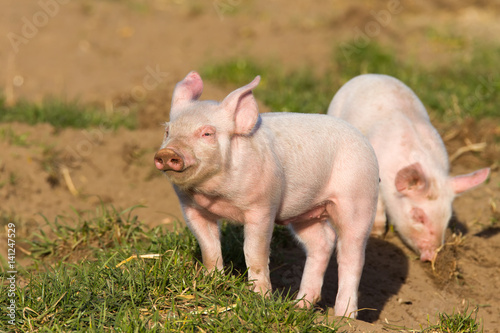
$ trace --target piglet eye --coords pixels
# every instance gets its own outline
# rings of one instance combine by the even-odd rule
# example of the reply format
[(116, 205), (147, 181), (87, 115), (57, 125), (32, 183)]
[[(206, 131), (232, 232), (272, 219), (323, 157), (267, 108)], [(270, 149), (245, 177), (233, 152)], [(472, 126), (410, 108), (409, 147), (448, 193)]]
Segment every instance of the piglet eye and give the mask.
[(200, 132), (201, 137), (210, 138), (215, 136), (216, 131), (214, 127), (212, 126), (206, 125), (208, 126), (202, 126), (204, 127), (200, 128)]

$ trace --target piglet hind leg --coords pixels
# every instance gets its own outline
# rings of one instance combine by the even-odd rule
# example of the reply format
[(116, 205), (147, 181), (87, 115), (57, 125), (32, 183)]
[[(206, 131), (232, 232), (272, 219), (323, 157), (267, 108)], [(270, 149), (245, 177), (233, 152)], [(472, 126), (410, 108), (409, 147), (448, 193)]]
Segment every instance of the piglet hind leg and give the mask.
[(328, 206), (327, 208), (338, 237), (337, 242), (338, 284), (338, 290), (335, 305), (335, 316), (357, 317), (358, 289), (364, 264), (366, 243), (371, 230), (375, 211), (376, 201), (368, 199), (364, 200), (360, 198), (354, 200), (350, 198), (337, 199), (337, 204)]
[(321, 221), (299, 222), (292, 225), (291, 227), (296, 236), (303, 246), (306, 253), (306, 260), (299, 291), (297, 297), (300, 301), (296, 304), (300, 307), (307, 307), (319, 301), (321, 297), (321, 291), (325, 273), (329, 263), (335, 244), (335, 233), (331, 225), (325, 220)]
[(381, 198), (381, 196), (380, 195), (378, 201), (377, 205), (377, 209), (375, 219), (371, 233), (371, 235), (377, 237), (382, 238), (386, 235), (387, 231), (387, 219), (385, 211), (385, 206)]

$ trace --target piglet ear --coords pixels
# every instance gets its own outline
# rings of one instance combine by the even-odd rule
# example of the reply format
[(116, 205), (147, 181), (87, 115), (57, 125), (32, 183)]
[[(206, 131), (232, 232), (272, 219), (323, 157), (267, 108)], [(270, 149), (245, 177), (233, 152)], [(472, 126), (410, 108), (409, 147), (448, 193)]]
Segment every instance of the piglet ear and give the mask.
[(397, 176), (396, 174), (395, 184), (397, 191), (405, 195), (412, 195), (421, 194), (425, 193), (428, 189), (428, 182), (421, 166), (420, 163), (414, 163), (398, 171)]
[(451, 178), (451, 182), (454, 193), (457, 194), (464, 192), (472, 188), (481, 184), (487, 179), (490, 172), (490, 168), (484, 168), (468, 174), (456, 176)]
[(190, 101), (198, 99), (201, 95), (203, 90), (203, 84), (202, 80), (200, 76), (196, 71), (191, 71), (182, 81), (178, 82), (174, 90), (172, 100), (172, 108), (184, 103)]
[(256, 87), (260, 81), (260, 76), (257, 76), (253, 81), (245, 86), (238, 89), (229, 94), (222, 102), (221, 105), (228, 114), (234, 121), (234, 134), (247, 135), (251, 133), (258, 121), (259, 117), (258, 105), (252, 93), (252, 89)]

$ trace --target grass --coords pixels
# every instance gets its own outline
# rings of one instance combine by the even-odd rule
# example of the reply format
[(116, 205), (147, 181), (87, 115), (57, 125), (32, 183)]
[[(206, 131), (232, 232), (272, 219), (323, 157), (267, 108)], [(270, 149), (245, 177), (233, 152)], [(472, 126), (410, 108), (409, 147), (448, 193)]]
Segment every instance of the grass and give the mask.
[(29, 136), (29, 133), (16, 134), (11, 128), (0, 128), (0, 140), (6, 141), (7, 143), (12, 145), (25, 147), (29, 145), (30, 144), (28, 140)]
[(68, 127), (79, 128), (85, 128), (101, 126), (105, 128), (114, 128), (123, 127), (131, 129), (135, 128), (136, 124), (136, 120), (134, 114), (124, 114), (117, 112), (110, 114), (89, 105), (83, 105), (75, 101), (65, 101), (52, 98), (48, 98), (39, 104), (34, 103), (23, 100), (18, 101), (12, 106), (6, 104), (4, 99), (0, 98), (0, 122), (23, 122), (33, 125), (39, 123), (49, 123), (57, 129)]
[(477, 315), (478, 307), (470, 311), (466, 308), (463, 312), (452, 313), (451, 315), (444, 313), (440, 313), (438, 317), (438, 322), (436, 325), (432, 325), (427, 328), (423, 330), (423, 332), (432, 333), (445, 333), (449, 332), (466, 333), (470, 333), (483, 332), (483, 329), (477, 320)]
[[(226, 223), (222, 224), (223, 254), (227, 264), (224, 272), (207, 273), (199, 261), (201, 256), (197, 241), (185, 227), (169, 233), (160, 227), (148, 229), (133, 214), (133, 208), (120, 211), (112, 207), (102, 205), (94, 214), (75, 212), (74, 217), (61, 217), (49, 222), (32, 237), (22, 241), (33, 262), (29, 267), (18, 267), (16, 296), (16, 326), (10, 326), (5, 312), (0, 313), (0, 331), (29, 332), (215, 332), (341, 332), (345, 322), (332, 322), (322, 311), (295, 308), (293, 296), (277, 290), (269, 297), (265, 298), (249, 290), (242, 253), (243, 229)], [(450, 314), (439, 314), (439, 322), (426, 328), (421, 332), (444, 332), (469, 333), (482, 331), (476, 317), (477, 309)], [(291, 239), (286, 228), (277, 227), (273, 235), (272, 252), (289, 245)], [(3, 271), (0, 275), (0, 302), (5, 305), (9, 302), (6, 266), (8, 261), (1, 256)], [(0, 226), (12, 223), (21, 226), (22, 222), (13, 215), (1, 213)]]
[[(267, 299), (250, 291), (245, 275), (237, 272), (229, 264), (224, 273), (215, 272), (208, 274), (199, 262), (200, 254), (197, 242), (189, 231), (184, 228), (171, 233), (161, 228), (148, 229), (139, 222), (130, 209), (122, 211), (103, 206), (94, 214), (76, 214), (73, 218), (59, 218), (54, 221), (47, 221), (48, 231), (41, 231), (27, 241), (34, 265), (19, 270), (16, 294), (16, 327), (9, 326), (5, 311), (0, 314), (0, 330), (22, 332), (65, 332), (70, 331), (101, 332), (105, 331), (132, 332), (162, 332), (166, 331), (185, 332), (227, 332), (232, 331), (249, 332), (331, 332), (337, 330), (335, 324), (329, 323), (324, 315), (313, 310), (296, 309), (291, 296), (277, 292)], [(224, 255), (228, 263), (241, 257), (241, 230), (224, 224), (223, 235), (225, 244)], [(1, 278), (0, 302), (5, 305), (9, 300), (6, 290), (7, 274), (3, 271)], [(155, 254), (147, 258), (140, 258), (145, 254)]]
[(340, 47), (335, 50), (329, 69), (321, 75), (314, 75), (311, 70), (305, 68), (285, 72), (280, 66), (266, 64), (247, 58), (234, 59), (204, 66), (202, 71), (203, 77), (219, 84), (238, 86), (248, 83), (257, 75), (263, 76), (261, 85), (255, 95), (274, 111), (325, 113), (334, 94), (346, 81), (355, 76), (366, 73), (380, 73), (397, 77), (413, 89), (430, 111), (441, 120), (452, 121), (468, 118), (499, 117), (497, 106), (500, 102), (500, 78), (494, 69), (498, 67), (500, 50), (484, 46), (476, 46), (471, 56), (456, 59), (447, 66), (428, 68), (397, 58), (394, 51), (375, 43), (371, 43), (358, 52), (350, 52), (347, 57)]
[(316, 113), (324, 113), (332, 96), (330, 77), (317, 78), (306, 68), (301, 69), (291, 72), (286, 72), (275, 66), (258, 63), (250, 59), (234, 59), (222, 63), (205, 66), (201, 71), (202, 77), (222, 85), (234, 85), (240, 86), (249, 83), (256, 75), (261, 75), (261, 82), (256, 95), (257, 99), (262, 101), (274, 111)]
[[(170, 232), (159, 227), (148, 230), (133, 214), (133, 208), (120, 211), (112, 207), (103, 205), (93, 214), (75, 212), (73, 217), (60, 217), (53, 221), (47, 221), (48, 231), (40, 231), (22, 242), (33, 261), (29, 267), (17, 267), (16, 312), (16, 326), (11, 326), (5, 312), (0, 313), (0, 331), (19, 332), (254, 332), (341, 332), (345, 322), (333, 322), (321, 311), (310, 309), (299, 309), (294, 306), (293, 296), (278, 290), (266, 298), (249, 290), (249, 284), (246, 278), (242, 249), (242, 229), (226, 223), (222, 224), (223, 254), (227, 264), (224, 272), (207, 273), (199, 262), (201, 256), (197, 242), (188, 229), (182, 228)], [(483, 331), (476, 318), (477, 309), (450, 314), (440, 313), (438, 323), (427, 327), (422, 332), (443, 332), (470, 333)], [(0, 293), (0, 302), (5, 305), (9, 302), (6, 266), (8, 261), (1, 256), (2, 267)], [(278, 227), (273, 235), (273, 252), (288, 245), (290, 238), (285, 228)], [(0, 226), (12, 223), (21, 226), (22, 222), (13, 215), (1, 213)]]
[(443, 66), (435, 68), (427, 68), (409, 61), (404, 61), (397, 59), (394, 51), (373, 43), (367, 46), (361, 53), (351, 53), (349, 60), (340, 52), (335, 53), (334, 63), (344, 81), (359, 74), (368, 73), (380, 73), (397, 77), (411, 87), (430, 111), (434, 111), (439, 118), (455, 120), (470, 117), (476, 118), (489, 117), (498, 117), (498, 111), (496, 107), (500, 101), (499, 97), (500, 87), (500, 77), (493, 74), (498, 66), (498, 50), (478, 45), (474, 50), (471, 56), (453, 59), (448, 66)]
[(0, 180), (0, 189), (7, 185), (15, 186), (18, 183), (19, 177), (16, 173), (12, 172), (10, 172), (6, 180)]
[(410, 332), (433, 333), (483, 333), (483, 328), (480, 322), (477, 319), (478, 306), (469, 312), (468, 306), (461, 312), (454, 312), (450, 315), (445, 313), (438, 313), (438, 319), (436, 324), (431, 324), (429, 323), (427, 327), (420, 330), (410, 329), (402, 326), (392, 325), (383, 325), (388, 330), (392, 330), (396, 332)]
[[(351, 51), (346, 55), (345, 46), (338, 46), (333, 54), (329, 68), (321, 75), (316, 75), (307, 67), (287, 71), (271, 62), (260, 62), (247, 58), (232, 59), (204, 66), (201, 71), (203, 77), (218, 84), (229, 86), (240, 86), (249, 82), (257, 75), (262, 75), (262, 82), (256, 93), (258, 99), (275, 111), (318, 113), (325, 113), (332, 98), (341, 85), (354, 76), (366, 73), (379, 73), (394, 76), (400, 79), (413, 89), (431, 113), (443, 121), (455, 121), (470, 117), (477, 119), (484, 117), (499, 117), (497, 106), (500, 102), (500, 78), (494, 69), (498, 67), (500, 50), (495, 48), (478, 45), (474, 47), (472, 53), (453, 59), (449, 65), (435, 68), (429, 68), (416, 64), (411, 61), (398, 59), (393, 50), (376, 43), (370, 43), (355, 52)], [(118, 112), (109, 114), (92, 106), (50, 98), (39, 104), (32, 103), (22, 100), (11, 106), (6, 105), (5, 101), (0, 98), (0, 122), (11, 122), (16, 121), (34, 124), (43, 122), (49, 123), (58, 129), (66, 127), (83, 128), (102, 126), (106, 128), (124, 127), (134, 129), (137, 123), (134, 114), (125, 115)], [(4, 132), (0, 136), (20, 145), (26, 144), (26, 137), (14, 138), (11, 133)]]

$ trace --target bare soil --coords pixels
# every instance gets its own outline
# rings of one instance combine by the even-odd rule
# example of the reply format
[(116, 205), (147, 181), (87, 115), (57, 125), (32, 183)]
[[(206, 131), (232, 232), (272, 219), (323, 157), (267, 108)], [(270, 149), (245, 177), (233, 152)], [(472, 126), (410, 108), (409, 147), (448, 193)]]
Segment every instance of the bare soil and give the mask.
[[(140, 129), (111, 131), (101, 128), (84, 130), (70, 129), (56, 131), (50, 125), (0, 124), (0, 195), (0, 212), (16, 214), (23, 222), (20, 234), (29, 235), (57, 216), (74, 216), (74, 211), (92, 210), (102, 202), (124, 208), (142, 204), (135, 212), (148, 225), (171, 224), (183, 218), (170, 184), (154, 169), (152, 158), (163, 137), (161, 122), (167, 120), (172, 88), (187, 72), (212, 62), (239, 56), (266, 60), (274, 59), (287, 69), (309, 65), (312, 71), (319, 73), (326, 68), (336, 43), (358, 41), (360, 30), (374, 40), (394, 46), (401, 58), (408, 57), (426, 66), (438, 66), (467, 51), (467, 46), (478, 40), (489, 43), (500, 33), (500, 6), (494, 1), (464, 1), (444, 0), (420, 3), (411, 1), (314, 2), (217, 0), (210, 2), (180, 0), (74, 1), (52, 0), (50, 8), (33, 1), (0, 0), (0, 35), (5, 36), (0, 41), (0, 83), (9, 104), (22, 97), (37, 102), (50, 95), (101, 105), (108, 112), (127, 112), (132, 105), (139, 108)], [(466, 173), (488, 166), (493, 169), (489, 182), (457, 198), (454, 204), (455, 216), (450, 226), (447, 242), (434, 265), (421, 263), (392, 231), (383, 239), (369, 239), (366, 264), (360, 288), (360, 320), (347, 322), (344, 328), (358, 333), (406, 327), (415, 329), (435, 323), (438, 312), (452, 313), (478, 307), (477, 317), (483, 322), (485, 332), (500, 332), (500, 198), (499, 147), (500, 123), (490, 121), (475, 121), (466, 119), (460, 124), (435, 124), (445, 140), (450, 155), (468, 144), (486, 142), (486, 148), (479, 152), (466, 152), (452, 162), (452, 175)], [(271, 273), (275, 288), (291, 286), (297, 290), (305, 257), (298, 247), (282, 249), (290, 259)], [(335, 263), (333, 260), (327, 274), (321, 306), (330, 308), (334, 305), (337, 281)], [(205, 98), (220, 99), (228, 92), (207, 82), (204, 94)], [(387, 16), (378, 25), (375, 16), (383, 11)], [(5, 234), (2, 229), (0, 250), (5, 253)], [(24, 135), (23, 145), (14, 139)]]

